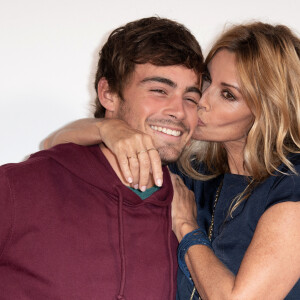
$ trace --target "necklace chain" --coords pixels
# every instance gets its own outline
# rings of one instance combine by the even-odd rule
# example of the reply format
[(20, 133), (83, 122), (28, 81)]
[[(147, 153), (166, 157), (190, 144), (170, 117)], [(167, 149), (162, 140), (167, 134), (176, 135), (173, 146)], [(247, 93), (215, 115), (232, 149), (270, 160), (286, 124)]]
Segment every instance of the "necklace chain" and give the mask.
[(219, 198), (223, 183), (223, 179), (220, 183), (220, 184), (216, 192), (215, 201), (214, 199), (212, 214), (210, 226), (208, 232), (208, 238), (211, 243), (213, 233), (214, 223), (215, 211), (217, 203), (219, 199)]
[[(219, 198), (223, 183), (223, 180), (222, 180), (216, 192), (215, 201), (214, 199), (212, 214), (211, 221), (208, 232), (208, 238), (211, 243), (213, 233), (214, 223), (214, 219), (216, 206)], [(191, 294), (190, 300), (192, 300), (196, 291), (196, 288), (195, 285)], [(199, 300), (201, 300), (201, 296), (199, 294)]]

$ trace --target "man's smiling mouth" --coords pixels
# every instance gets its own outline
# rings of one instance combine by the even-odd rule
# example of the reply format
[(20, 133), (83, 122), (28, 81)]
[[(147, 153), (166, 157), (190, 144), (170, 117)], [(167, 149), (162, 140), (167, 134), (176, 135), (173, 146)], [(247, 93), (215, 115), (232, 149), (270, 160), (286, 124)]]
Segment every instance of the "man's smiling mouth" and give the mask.
[(171, 130), (171, 129), (159, 126), (151, 125), (150, 128), (156, 131), (165, 133), (165, 134), (177, 137), (181, 135), (181, 131), (175, 130)]

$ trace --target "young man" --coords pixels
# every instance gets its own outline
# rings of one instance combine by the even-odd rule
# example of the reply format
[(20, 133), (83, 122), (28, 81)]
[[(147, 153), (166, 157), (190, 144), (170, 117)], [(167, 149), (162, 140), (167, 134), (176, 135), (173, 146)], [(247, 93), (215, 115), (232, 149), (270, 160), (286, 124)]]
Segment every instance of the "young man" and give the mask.
[[(154, 186), (154, 182), (149, 182), (145, 192), (139, 194), (128, 187), (128, 182), (122, 177), (119, 165), (114, 155), (105, 145), (86, 147), (66, 144), (33, 155), (24, 163), (3, 165), (0, 169), (0, 299), (174, 299), (176, 284), (176, 239), (171, 230), (170, 206), (172, 198), (172, 187), (167, 168), (163, 169), (163, 184), (161, 188)], [(158, 152), (164, 163), (176, 161), (197, 124), (197, 104), (200, 98), (199, 81), (202, 64), (201, 50), (196, 40), (185, 27), (173, 21), (157, 18), (146, 18), (128, 24), (115, 30), (101, 50), (95, 85), (98, 94), (95, 116), (123, 120), (132, 127), (152, 136), (154, 146), (132, 154), (127, 158), (133, 161), (147, 151)]]

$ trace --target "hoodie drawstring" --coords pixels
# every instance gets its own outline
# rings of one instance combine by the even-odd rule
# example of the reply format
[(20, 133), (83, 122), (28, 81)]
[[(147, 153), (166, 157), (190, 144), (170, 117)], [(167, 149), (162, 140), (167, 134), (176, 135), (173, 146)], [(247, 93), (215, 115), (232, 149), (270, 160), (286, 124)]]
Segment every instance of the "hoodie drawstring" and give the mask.
[[(124, 295), (124, 291), (126, 279), (126, 267), (125, 252), (124, 233), (123, 210), (123, 196), (121, 191), (119, 187), (116, 187), (118, 194), (119, 198), (118, 207), (119, 243), (119, 250), (121, 262), (121, 277), (120, 286), (117, 298), (117, 300), (126, 300)], [(174, 269), (172, 245), (171, 246), (173, 230), (172, 232), (171, 206), (169, 204), (167, 212), (167, 216), (168, 224), (167, 222), (168, 232), (168, 246), (170, 270), (170, 299), (174, 299)]]
[(171, 287), (170, 294), (170, 299), (174, 299), (174, 294), (173, 296), (174, 290), (174, 280), (173, 276), (174, 272), (173, 253), (171, 243), (173, 231), (172, 232), (172, 228), (171, 209), (171, 205), (169, 205), (168, 208), (168, 247), (170, 262), (170, 289)]
[(125, 255), (124, 234), (123, 213), (123, 196), (118, 186), (116, 188), (118, 192), (119, 198), (118, 208), (119, 234), (119, 250), (121, 262), (121, 279), (120, 286), (117, 298), (119, 300), (126, 300), (125, 296), (124, 295), (124, 291), (126, 275), (126, 266)]

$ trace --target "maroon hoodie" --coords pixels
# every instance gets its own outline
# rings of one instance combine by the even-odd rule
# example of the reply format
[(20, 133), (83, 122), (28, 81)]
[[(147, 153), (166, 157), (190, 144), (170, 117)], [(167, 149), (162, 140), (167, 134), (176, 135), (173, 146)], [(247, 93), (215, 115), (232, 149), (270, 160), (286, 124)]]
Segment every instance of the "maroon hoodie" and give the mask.
[(170, 208), (173, 192), (168, 171), (164, 167), (164, 182), (163, 187), (145, 200), (141, 200), (134, 192), (122, 184), (98, 146), (84, 147), (71, 144), (67, 144), (34, 154), (27, 161), (17, 164), (8, 164), (0, 167), (0, 299), (18, 300), (29, 299), (39, 300), (52, 299), (68, 300), (81, 299), (93, 300), (97, 299), (158, 300), (175, 299), (177, 261), (176, 256), (177, 241), (171, 229), (171, 221)]

